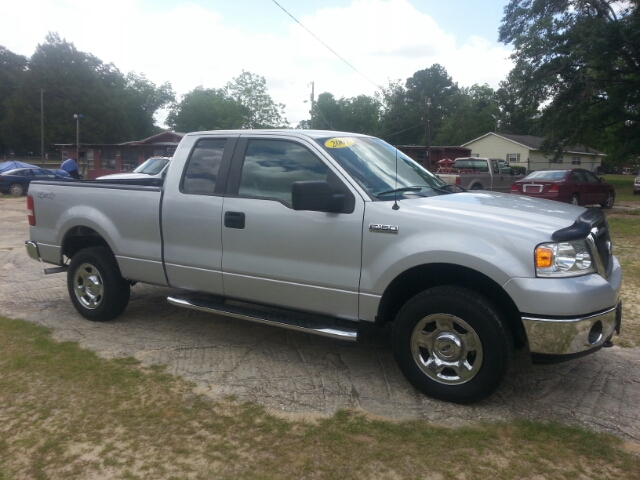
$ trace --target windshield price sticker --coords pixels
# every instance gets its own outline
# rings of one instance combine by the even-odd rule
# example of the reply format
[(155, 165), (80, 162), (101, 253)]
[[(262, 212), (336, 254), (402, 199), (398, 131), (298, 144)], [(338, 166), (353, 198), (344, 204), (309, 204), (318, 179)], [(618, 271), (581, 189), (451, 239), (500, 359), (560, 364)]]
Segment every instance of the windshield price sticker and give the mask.
[(326, 148), (344, 148), (349, 147), (355, 144), (355, 140), (352, 138), (332, 138), (327, 140), (324, 144)]

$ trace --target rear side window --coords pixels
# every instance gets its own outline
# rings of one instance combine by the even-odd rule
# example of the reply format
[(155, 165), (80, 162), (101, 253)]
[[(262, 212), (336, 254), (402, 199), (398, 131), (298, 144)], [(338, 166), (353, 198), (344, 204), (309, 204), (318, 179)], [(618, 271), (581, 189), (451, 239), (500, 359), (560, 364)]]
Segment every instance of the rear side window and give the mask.
[(183, 180), (181, 189), (183, 193), (205, 195), (213, 195), (215, 188), (218, 172), (226, 143), (228, 139), (201, 139), (195, 146), (188, 161)]
[(328, 168), (317, 157), (304, 147), (293, 142), (277, 140), (251, 140), (248, 145), (241, 174), (239, 192), (240, 196), (256, 197), (280, 200), (289, 205), (292, 201), (292, 184), (297, 181), (327, 181)]

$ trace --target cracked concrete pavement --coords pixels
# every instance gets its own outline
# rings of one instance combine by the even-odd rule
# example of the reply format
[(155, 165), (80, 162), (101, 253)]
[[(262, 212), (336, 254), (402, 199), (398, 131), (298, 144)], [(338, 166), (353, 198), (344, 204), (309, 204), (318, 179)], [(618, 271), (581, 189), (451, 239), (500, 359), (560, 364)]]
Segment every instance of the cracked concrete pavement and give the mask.
[(581, 359), (555, 365), (532, 366), (525, 354), (519, 354), (501, 388), (489, 399), (471, 406), (454, 405), (427, 398), (412, 388), (399, 371), (391, 352), (388, 329), (367, 329), (358, 343), (349, 343), (183, 309), (167, 304), (166, 299), (173, 289), (138, 284), (132, 288), (130, 305), (122, 316), (112, 322), (96, 323), (86, 321), (76, 313), (67, 295), (65, 274), (44, 276), (45, 265), (31, 260), (23, 247), (28, 235), (25, 198), (0, 197), (0, 314), (13, 318), (20, 318), (51, 328), (55, 339), (74, 341), (104, 357), (132, 356), (147, 364), (167, 364), (170, 372), (197, 383), (197, 391), (213, 398), (233, 395), (240, 401), (254, 401), (272, 411), (287, 415), (330, 415), (342, 408), (353, 408), (390, 420), (425, 419), (442, 425), (459, 426), (481, 421), (499, 421), (517, 419), (551, 419), (617, 435), (629, 441), (640, 442), (640, 349), (609, 348)]

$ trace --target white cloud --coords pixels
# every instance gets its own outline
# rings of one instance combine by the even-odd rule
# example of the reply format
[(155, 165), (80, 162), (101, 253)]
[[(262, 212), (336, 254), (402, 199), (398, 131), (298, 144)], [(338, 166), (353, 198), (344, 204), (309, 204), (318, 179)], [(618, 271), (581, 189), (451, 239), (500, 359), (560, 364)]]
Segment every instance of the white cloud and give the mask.
[[(182, 95), (198, 85), (213, 88), (221, 87), (244, 70), (266, 77), (269, 92), (275, 100), (287, 104), (286, 116), (294, 124), (308, 117), (309, 105), (302, 102), (310, 95), (309, 82), (315, 81), (316, 95), (327, 90), (337, 97), (374, 93), (375, 86), (350, 68), (282, 12), (276, 11), (270, 20), (273, 26), (270, 31), (258, 33), (235, 26), (215, 10), (193, 3), (176, 1), (172, 6), (149, 11), (144, 9), (141, 0), (111, 0), (107, 2), (88, 2), (84, 0), (21, 0), (2, 7), (5, 20), (0, 37), (0, 43), (16, 53), (31, 55), (48, 31), (55, 31), (84, 51), (89, 52), (106, 62), (112, 62), (125, 73), (132, 70), (144, 73), (157, 84), (170, 81), (177, 92)], [(343, 8), (325, 8), (298, 19), (311, 31), (375, 84), (386, 85), (389, 80), (405, 79), (417, 71), (439, 62), (460, 85), (487, 83), (494, 87), (506, 76), (511, 67), (506, 48), (492, 46), (487, 40), (475, 37), (460, 46), (453, 32), (444, 32), (429, 15), (419, 12), (406, 0), (354, 0)]]

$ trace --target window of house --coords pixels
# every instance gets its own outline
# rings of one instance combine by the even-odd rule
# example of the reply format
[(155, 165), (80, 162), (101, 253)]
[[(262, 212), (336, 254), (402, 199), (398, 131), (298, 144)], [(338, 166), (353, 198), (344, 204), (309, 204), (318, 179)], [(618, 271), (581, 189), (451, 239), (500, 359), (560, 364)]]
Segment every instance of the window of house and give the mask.
[(561, 155), (560, 157), (556, 159), (552, 159), (551, 158), (550, 163), (554, 163), (561, 164), (563, 163), (563, 158)]
[(88, 149), (86, 153), (87, 153), (87, 169), (90, 170), (94, 170), (94, 150), (92, 149)]
[(507, 163), (519, 162), (520, 160), (520, 154), (518, 153), (514, 153), (510, 154), (507, 154), (506, 157)]
[(574, 156), (573, 158), (572, 156), (572, 165), (581, 165), (581, 157), (578, 157)]
[(217, 176), (227, 139), (217, 139), (201, 139), (195, 146), (188, 161), (181, 187), (181, 191), (188, 194), (207, 195), (214, 195)]
[(127, 149), (122, 152), (121, 161), (122, 171), (131, 171), (135, 169), (138, 165), (138, 153), (136, 149)]
[(327, 181), (328, 168), (319, 159), (303, 146), (289, 141), (271, 140), (251, 140), (248, 145), (240, 179), (239, 195), (244, 196), (278, 200), (290, 205), (292, 201), (292, 184), (297, 181)]
[(109, 170), (115, 170), (116, 166), (116, 149), (106, 149), (101, 152), (101, 168)]

